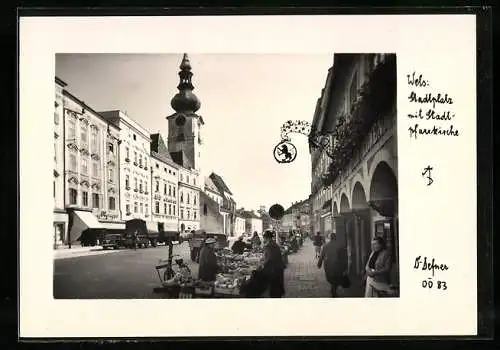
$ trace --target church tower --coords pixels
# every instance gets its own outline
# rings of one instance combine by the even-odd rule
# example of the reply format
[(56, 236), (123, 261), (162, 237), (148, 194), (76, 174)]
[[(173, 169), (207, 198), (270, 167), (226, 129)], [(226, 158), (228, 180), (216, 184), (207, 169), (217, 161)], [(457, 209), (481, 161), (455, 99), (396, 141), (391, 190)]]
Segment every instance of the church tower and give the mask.
[(193, 93), (194, 87), (192, 83), (192, 69), (188, 55), (184, 54), (180, 65), (178, 92), (171, 100), (171, 106), (175, 111), (175, 113), (167, 117), (168, 123), (168, 146), (169, 152), (177, 153), (182, 160), (183, 166), (192, 168), (201, 174), (201, 146), (202, 142), (200, 134), (201, 127), (204, 125), (203, 117), (195, 113), (200, 109), (201, 104), (197, 96)]

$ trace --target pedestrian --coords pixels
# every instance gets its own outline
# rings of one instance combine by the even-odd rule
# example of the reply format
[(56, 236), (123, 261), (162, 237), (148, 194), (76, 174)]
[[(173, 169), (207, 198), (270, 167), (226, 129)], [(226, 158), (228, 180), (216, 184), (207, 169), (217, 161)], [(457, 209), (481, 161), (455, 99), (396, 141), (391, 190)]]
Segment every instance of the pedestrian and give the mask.
[(321, 251), (321, 247), (322, 247), (324, 243), (324, 239), (319, 230), (314, 237), (313, 242), (313, 243), (315, 250), (315, 259), (318, 259), (320, 255)]
[(273, 238), (273, 231), (267, 231), (263, 234), (264, 246), (264, 256), (262, 266), (262, 271), (267, 283), (269, 290), (269, 296), (272, 298), (280, 298), (285, 294), (284, 283), (284, 263), (280, 248)]
[(257, 232), (258, 231), (254, 231), (253, 235), (251, 239), (252, 249), (256, 249), (260, 248), (260, 247), (262, 243), (260, 238)]
[(372, 250), (365, 268), (366, 274), (366, 278), (365, 297), (377, 297), (374, 287), (376, 284), (389, 286), (390, 280), (390, 273), (392, 266), (392, 257), (390, 253), (387, 249), (385, 240), (381, 237), (378, 236), (372, 239)]
[(336, 235), (331, 232), (330, 241), (323, 246), (317, 264), (318, 268), (324, 267), (325, 275), (326, 279), (330, 285), (331, 289), (331, 297), (337, 297), (337, 292), (338, 286), (341, 286), (348, 273), (348, 257), (346, 247), (336, 240)]
[(203, 281), (210, 282), (215, 281), (218, 270), (217, 258), (215, 254), (214, 246), (217, 241), (213, 238), (207, 238), (203, 247), (200, 252), (199, 257), (199, 263), (198, 278)]
[(137, 229), (135, 232), (134, 230), (133, 236), (133, 240), (134, 250), (136, 250), (138, 245), (138, 234)]
[(233, 244), (232, 248), (231, 248), (233, 253), (236, 254), (243, 254), (244, 250), (245, 250), (246, 246), (245, 242), (243, 242), (243, 235), (240, 235), (236, 241)]

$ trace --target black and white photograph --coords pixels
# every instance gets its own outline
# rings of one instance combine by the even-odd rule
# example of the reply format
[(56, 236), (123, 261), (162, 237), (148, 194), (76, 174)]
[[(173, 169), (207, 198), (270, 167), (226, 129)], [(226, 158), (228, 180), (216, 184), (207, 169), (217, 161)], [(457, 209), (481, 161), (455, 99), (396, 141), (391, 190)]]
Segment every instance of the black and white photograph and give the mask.
[(399, 298), (398, 162), (397, 141), (397, 57), (395, 53), (263, 54), (178, 53), (160, 54), (110, 53), (56, 53), (54, 85), (53, 260), (53, 295), (54, 299), (319, 298)]

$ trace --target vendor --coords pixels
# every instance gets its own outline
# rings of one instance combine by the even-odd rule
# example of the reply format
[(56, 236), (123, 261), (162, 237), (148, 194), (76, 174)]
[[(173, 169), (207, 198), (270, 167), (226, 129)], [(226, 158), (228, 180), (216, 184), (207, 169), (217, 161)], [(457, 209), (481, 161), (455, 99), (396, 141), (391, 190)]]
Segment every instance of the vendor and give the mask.
[(253, 249), (260, 248), (261, 244), (261, 241), (259, 237), (257, 232), (255, 231), (253, 234), (253, 238), (252, 236), (251, 241), (252, 247)]
[(217, 272), (218, 272), (217, 258), (215, 254), (214, 248), (216, 241), (214, 238), (206, 238), (204, 245), (200, 252), (199, 257), (199, 265), (198, 278), (203, 281), (215, 281)]
[(244, 251), (246, 247), (245, 241), (244, 243), (243, 239), (243, 235), (240, 235), (237, 241), (235, 241), (232, 247), (232, 252), (235, 254), (243, 254)]

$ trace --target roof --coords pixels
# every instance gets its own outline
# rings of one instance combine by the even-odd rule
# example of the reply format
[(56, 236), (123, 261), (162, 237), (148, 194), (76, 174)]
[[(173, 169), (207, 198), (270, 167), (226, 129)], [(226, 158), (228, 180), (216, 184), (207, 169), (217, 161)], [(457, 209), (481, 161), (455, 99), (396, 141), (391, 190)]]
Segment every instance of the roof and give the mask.
[(216, 194), (222, 195), (221, 193), (210, 177), (205, 177), (205, 187), (213, 192), (218, 193)]
[(219, 192), (223, 194), (225, 192), (230, 193), (228, 194), (232, 195), (232, 193), (222, 178), (222, 177), (213, 172), (212, 172), (210, 176), (209, 175), (210, 178), (218, 189), (219, 189)]
[(178, 151), (176, 152), (170, 152), (170, 155), (173, 161), (177, 164), (183, 167), (188, 169), (192, 169), (193, 167), (190, 162), (188, 157), (187, 156), (184, 151)]
[(55, 78), (55, 82), (62, 86), (62, 87), (66, 87), (68, 84), (61, 79), (56, 76)]
[(163, 139), (159, 133), (155, 133), (150, 135), (151, 141), (150, 148), (152, 157), (169, 164), (172, 165), (176, 165), (171, 156), (166, 145), (165, 144)]

